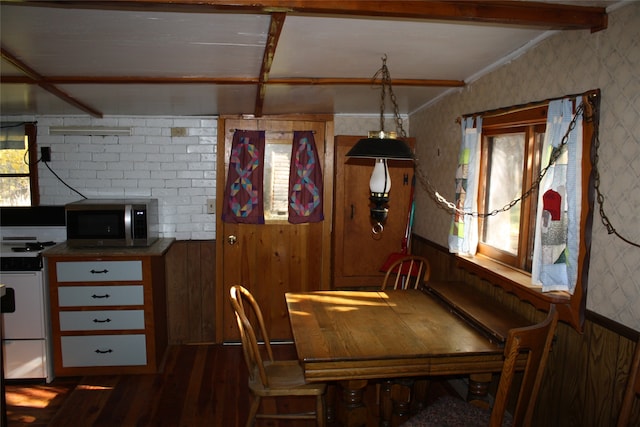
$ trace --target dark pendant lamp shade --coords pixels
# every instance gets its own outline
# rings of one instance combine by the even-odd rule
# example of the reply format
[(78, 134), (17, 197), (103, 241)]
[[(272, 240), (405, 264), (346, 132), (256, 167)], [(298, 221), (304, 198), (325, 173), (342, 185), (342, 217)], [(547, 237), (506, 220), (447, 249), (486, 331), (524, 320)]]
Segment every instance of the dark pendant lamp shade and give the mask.
[(375, 132), (370, 132), (368, 138), (363, 138), (356, 143), (346, 155), (347, 157), (362, 158), (372, 158), (376, 159), (381, 158), (407, 160), (413, 160), (414, 156), (410, 147), (404, 141), (392, 137), (393, 133)]

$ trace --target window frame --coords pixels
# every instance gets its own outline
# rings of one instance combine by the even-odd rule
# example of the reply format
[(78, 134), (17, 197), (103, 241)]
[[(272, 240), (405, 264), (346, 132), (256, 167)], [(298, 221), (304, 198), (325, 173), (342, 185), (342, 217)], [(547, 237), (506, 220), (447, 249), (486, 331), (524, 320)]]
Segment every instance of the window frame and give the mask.
[(40, 202), (38, 181), (38, 166), (39, 160), (37, 154), (37, 127), (35, 123), (25, 123), (24, 131), (27, 138), (27, 144), (29, 173), (19, 174), (4, 174), (0, 173), (0, 176), (6, 178), (16, 178), (29, 177), (30, 195), (30, 206), (39, 206)]
[[(273, 170), (273, 166), (267, 158), (268, 146), (287, 146), (289, 155), (288, 159), (286, 179), (287, 183), (287, 191), (291, 164), (291, 152), (293, 141), (286, 139), (280, 135), (279, 137), (269, 138), (265, 137), (265, 160), (263, 181), (264, 185), (263, 204), (265, 224), (273, 224), (288, 223), (288, 210), (283, 213), (282, 215), (272, 214), (272, 210), (267, 209), (269, 206), (274, 207), (268, 201), (269, 196), (266, 191), (268, 187), (272, 191), (274, 183), (269, 179), (267, 175), (270, 170)], [(288, 207), (288, 190), (285, 201), (285, 207)]]
[[(486, 212), (486, 200), (488, 184), (489, 154), (490, 141), (492, 137), (508, 134), (519, 133), (525, 133), (525, 143), (524, 161), (522, 177), (522, 188), (524, 192), (530, 188), (540, 174), (540, 159), (543, 140), (539, 138), (540, 134), (544, 135), (546, 128), (547, 104), (532, 108), (520, 109), (502, 114), (483, 118), (482, 131), (480, 172), (478, 195), (478, 212)], [(524, 271), (531, 272), (537, 203), (537, 189), (533, 189), (526, 197), (519, 201), (521, 208), (517, 254), (513, 255), (487, 244), (482, 241), (486, 224), (486, 217), (480, 217), (478, 221), (479, 232), (478, 253)]]
[[(595, 195), (594, 189), (597, 172), (593, 161), (597, 156), (597, 146), (599, 123), (601, 94), (599, 88), (576, 95), (566, 96), (580, 98), (584, 105), (583, 135), (582, 142), (582, 175), (581, 180), (582, 192), (581, 196), (582, 204), (580, 219), (582, 234), (579, 246), (577, 285), (573, 294), (561, 291), (542, 292), (541, 286), (531, 285), (531, 274), (525, 271), (505, 264), (482, 254), (472, 256), (456, 255), (456, 266), (477, 277), (503, 289), (506, 293), (512, 293), (521, 300), (530, 302), (535, 308), (546, 311), (552, 303), (558, 308), (559, 320), (567, 323), (579, 332), (583, 331), (586, 306), (591, 242)], [(484, 113), (483, 121), (490, 127), (496, 116), (510, 113), (516, 118), (521, 110), (548, 106), (549, 100), (517, 107), (505, 108)]]

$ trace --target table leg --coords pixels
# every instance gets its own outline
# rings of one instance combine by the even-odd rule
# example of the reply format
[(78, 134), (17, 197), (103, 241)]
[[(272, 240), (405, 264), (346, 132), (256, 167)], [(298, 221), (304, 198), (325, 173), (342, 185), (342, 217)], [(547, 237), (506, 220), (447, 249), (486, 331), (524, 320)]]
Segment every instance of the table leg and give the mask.
[(336, 391), (337, 385), (333, 383), (329, 383), (327, 387), (325, 402), (326, 418), (327, 424), (333, 424), (336, 420)]
[(338, 402), (337, 413), (338, 420), (341, 426), (346, 427), (357, 427), (366, 425), (367, 413), (363, 398), (364, 391), (367, 385), (367, 380), (351, 380), (349, 381), (340, 381), (339, 383), (342, 389), (342, 399)]
[(407, 419), (408, 419), (411, 399), (411, 385), (399, 384), (394, 384), (391, 389), (391, 397), (393, 404), (393, 411), (392, 424), (398, 425)]
[(380, 427), (390, 427), (392, 418), (393, 408), (393, 404), (391, 396), (391, 389), (393, 384), (392, 380), (384, 380), (380, 382), (379, 410), (380, 422)]
[(411, 385), (409, 381), (407, 384), (399, 384), (392, 380), (383, 380), (380, 386), (380, 427), (389, 427), (393, 425), (397, 425), (408, 418), (409, 414), (411, 398)]
[(488, 409), (490, 405), (488, 398), (488, 390), (492, 380), (492, 373), (484, 373), (482, 374), (471, 374), (469, 380), (469, 388), (468, 390), (467, 401), (481, 408)]
[(416, 379), (413, 388), (413, 392), (411, 412), (414, 413), (420, 412), (422, 410), (426, 407), (427, 396), (428, 390), (430, 383), (428, 379), (424, 378)]

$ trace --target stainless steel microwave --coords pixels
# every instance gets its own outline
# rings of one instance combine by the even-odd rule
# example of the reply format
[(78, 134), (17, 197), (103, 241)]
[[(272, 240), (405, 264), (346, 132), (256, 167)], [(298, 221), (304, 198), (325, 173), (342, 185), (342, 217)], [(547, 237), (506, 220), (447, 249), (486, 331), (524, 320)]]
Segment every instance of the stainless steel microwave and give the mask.
[(86, 199), (65, 205), (67, 240), (67, 245), (73, 247), (121, 247), (150, 246), (158, 239), (158, 199)]

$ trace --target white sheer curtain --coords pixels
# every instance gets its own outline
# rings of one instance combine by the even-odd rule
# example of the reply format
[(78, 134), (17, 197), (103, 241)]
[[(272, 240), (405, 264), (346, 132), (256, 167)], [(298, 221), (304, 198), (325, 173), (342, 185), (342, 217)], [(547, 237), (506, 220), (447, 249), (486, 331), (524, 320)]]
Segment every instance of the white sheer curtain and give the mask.
[[(462, 140), (456, 175), (456, 207), (467, 212), (477, 212), (477, 199), (479, 175), (481, 140), (482, 116), (464, 118), (461, 123), (462, 133)], [(457, 212), (453, 215), (449, 237), (449, 250), (453, 253), (472, 255), (476, 253), (478, 241), (478, 231), (477, 216), (464, 215)]]
[[(576, 118), (575, 126), (568, 136), (566, 144), (557, 160), (548, 170), (539, 187), (537, 213), (532, 270), (532, 283), (542, 285), (542, 291), (566, 291), (572, 294), (576, 286), (580, 237), (580, 227), (582, 192), (581, 182), (582, 138), (582, 116)], [(553, 151), (559, 147), (568, 130), (573, 117), (574, 106), (581, 100), (563, 99), (549, 102), (546, 129), (541, 162), (542, 168), (549, 164)]]

